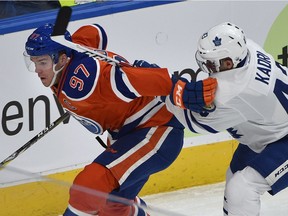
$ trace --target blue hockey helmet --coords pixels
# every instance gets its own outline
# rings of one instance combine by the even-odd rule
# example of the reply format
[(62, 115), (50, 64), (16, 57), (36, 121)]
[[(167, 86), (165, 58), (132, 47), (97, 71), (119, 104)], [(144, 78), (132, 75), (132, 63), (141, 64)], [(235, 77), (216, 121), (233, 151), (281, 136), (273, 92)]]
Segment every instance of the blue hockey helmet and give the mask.
[[(48, 23), (38, 28), (29, 36), (25, 45), (25, 48), (26, 52), (29, 56), (33, 56), (50, 55), (56, 65), (57, 61), (58, 63), (59, 53), (60, 51), (64, 51), (69, 58), (71, 55), (71, 49), (56, 42), (55, 42), (51, 39), (51, 35), (53, 31), (54, 25), (55, 24), (50, 24)], [(64, 36), (66, 40), (72, 41), (70, 33), (66, 31)]]

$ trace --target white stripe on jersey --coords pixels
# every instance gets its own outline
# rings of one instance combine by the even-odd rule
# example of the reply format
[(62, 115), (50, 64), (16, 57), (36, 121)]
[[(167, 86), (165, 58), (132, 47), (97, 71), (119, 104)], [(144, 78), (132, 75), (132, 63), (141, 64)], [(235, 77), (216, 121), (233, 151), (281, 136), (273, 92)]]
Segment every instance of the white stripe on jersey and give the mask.
[[(70, 211), (79, 216), (91, 216), (92, 214), (90, 214), (83, 212), (73, 207), (69, 204), (68, 203), (68, 207)], [(96, 214), (98, 213), (96, 212), (95, 212)], [(93, 216), (94, 214), (93, 212)]]
[(123, 155), (109, 164), (107, 165), (105, 166), (110, 169), (111, 168), (122, 162), (124, 160), (130, 156), (142, 147), (148, 143), (151, 137), (154, 133), (156, 131), (157, 127), (152, 127), (154, 128), (151, 128), (147, 134), (145, 139), (138, 143), (135, 147), (131, 149)]
[(128, 78), (124, 72), (122, 70), (121, 68), (122, 73), (123, 72), (122, 74), (122, 78), (125, 84), (131, 92), (135, 94), (137, 96), (135, 97), (139, 97), (141, 96), (133, 86), (130, 82)]
[(156, 131), (157, 127), (152, 127), (154, 128), (151, 128), (147, 134), (145, 139), (143, 140), (133, 148), (131, 149), (123, 155), (116, 160), (115, 160), (111, 163), (107, 165), (107, 168), (110, 168), (116, 165), (122, 161), (124, 160), (122, 159), (129, 157), (131, 155), (143, 146), (148, 142), (149, 142), (149, 141), (151, 137), (154, 133)]
[(116, 85), (115, 74), (115, 67), (112, 67), (111, 70), (110, 80), (111, 86), (113, 90), (113, 91), (117, 97), (126, 102), (128, 102), (132, 101), (132, 99), (124, 96), (120, 91), (119, 92)]
[[(131, 166), (123, 175), (120, 179), (119, 182), (120, 185), (124, 182), (133, 171), (150, 158), (154, 155), (155, 155), (162, 145), (164, 141), (172, 129), (170, 126), (169, 128), (167, 128), (165, 132), (164, 132), (162, 136), (159, 140), (155, 147), (148, 153), (143, 157)], [(151, 133), (150, 138), (152, 135)], [(135, 152), (134, 150), (133, 153)]]
[[(124, 124), (122, 124), (124, 125), (122, 126), (127, 125), (132, 122), (136, 120), (145, 114), (145, 112), (146, 112), (151, 109), (155, 106), (157, 105), (158, 101), (154, 100), (153, 100), (147, 104), (147, 105), (137, 112), (125, 120)], [(155, 114), (154, 110), (153, 113)], [(149, 119), (151, 116), (150, 114)]]
[[(122, 100), (126, 102), (129, 102), (133, 100), (133, 97), (132, 99), (125, 96), (122, 92), (118, 90), (116, 83), (117, 83), (115, 76), (116, 76), (116, 72), (115, 67), (112, 67), (111, 70), (111, 76), (110, 78), (111, 86), (116, 96)], [(129, 90), (132, 93), (137, 97), (139, 97), (141, 96), (132, 85), (124, 72), (120, 69), (122, 72), (122, 80), (125, 84), (125, 85)]]
[(138, 126), (143, 124), (145, 123), (153, 117), (153, 116), (166, 104), (162, 103), (152, 109), (149, 113), (145, 115), (145, 116), (138, 125)]

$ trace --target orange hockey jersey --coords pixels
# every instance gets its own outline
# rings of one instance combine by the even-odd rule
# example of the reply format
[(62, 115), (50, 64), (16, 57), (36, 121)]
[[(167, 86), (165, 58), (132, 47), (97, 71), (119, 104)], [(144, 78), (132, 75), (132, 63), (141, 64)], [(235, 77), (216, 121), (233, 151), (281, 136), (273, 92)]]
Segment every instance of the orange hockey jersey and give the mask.
[[(172, 87), (172, 82), (168, 70), (159, 68), (148, 68), (120, 67), (75, 51), (72, 55), (71, 59), (64, 71), (57, 87), (53, 89), (63, 107), (73, 113), (75, 118), (79, 120), (87, 129), (96, 134), (102, 134), (107, 129), (114, 139), (138, 128), (163, 125), (169, 122), (173, 116), (166, 108), (165, 104), (159, 101), (155, 96), (164, 96), (169, 95)], [(81, 44), (91, 47), (97, 46), (94, 41), (96, 37), (93, 38), (90, 33), (90, 37)], [(76, 31), (72, 37), (73, 41), (77, 40), (77, 43), (81, 43), (81, 37), (77, 33), (83, 33), (83, 29), (80, 31)], [(105, 55), (125, 61), (122, 57), (107, 51), (102, 51)], [(90, 26), (89, 28), (95, 28)]]

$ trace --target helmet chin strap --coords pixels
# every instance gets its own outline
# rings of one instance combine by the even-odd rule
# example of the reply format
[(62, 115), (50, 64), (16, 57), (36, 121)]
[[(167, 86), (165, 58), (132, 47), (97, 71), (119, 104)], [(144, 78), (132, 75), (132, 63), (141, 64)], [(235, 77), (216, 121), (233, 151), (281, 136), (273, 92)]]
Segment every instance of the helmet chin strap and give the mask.
[(53, 69), (54, 75), (52, 80), (49, 86), (47, 87), (52, 87), (55, 83), (58, 73), (63, 70), (63, 69), (65, 65), (64, 65), (58, 70), (56, 70), (56, 65), (58, 65), (53, 63)]

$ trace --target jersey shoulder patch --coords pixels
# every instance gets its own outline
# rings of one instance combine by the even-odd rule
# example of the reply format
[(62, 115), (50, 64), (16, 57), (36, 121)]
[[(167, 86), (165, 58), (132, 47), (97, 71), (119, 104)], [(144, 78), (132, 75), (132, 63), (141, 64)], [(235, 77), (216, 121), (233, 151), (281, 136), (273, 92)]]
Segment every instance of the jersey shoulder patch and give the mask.
[(99, 64), (97, 59), (87, 57), (85, 54), (80, 54), (75, 56), (77, 58), (73, 58), (72, 61), (66, 70), (68, 71), (62, 91), (69, 99), (74, 100), (82, 100), (90, 96), (93, 92), (97, 84), (98, 79), (99, 75)]

